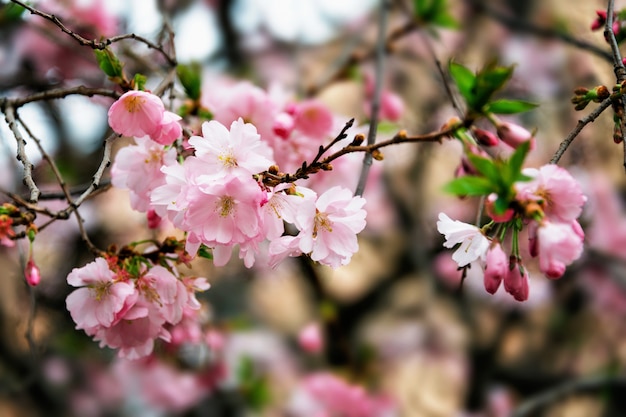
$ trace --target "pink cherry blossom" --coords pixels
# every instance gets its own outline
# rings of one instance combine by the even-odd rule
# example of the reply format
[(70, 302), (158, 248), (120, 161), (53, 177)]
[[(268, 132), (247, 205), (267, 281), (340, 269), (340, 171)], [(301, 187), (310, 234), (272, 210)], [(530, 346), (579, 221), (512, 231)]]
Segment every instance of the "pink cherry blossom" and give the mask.
[(310, 210), (301, 210), (296, 217), (296, 226), (300, 229), (299, 240), (299, 248), (302, 252), (310, 255), (311, 259), (325, 265), (335, 268), (341, 265), (346, 265), (358, 248), (357, 235), (365, 226), (366, 211), (362, 208), (365, 203), (365, 199), (361, 197), (354, 197), (349, 190), (341, 187), (334, 187), (328, 190), (317, 199), (314, 212)]
[(259, 232), (260, 222), (260, 204), (266, 194), (250, 176), (231, 176), (219, 181), (210, 181), (199, 183), (196, 189), (190, 191), (189, 203), (185, 220), (184, 230), (194, 231), (209, 247), (214, 243), (228, 245), (245, 242), (257, 236)]
[(129, 91), (125, 93), (110, 107), (108, 112), (109, 124), (116, 133), (126, 136), (135, 137), (151, 136), (157, 133), (162, 121), (165, 110), (162, 102), (160, 98), (154, 95), (144, 91)]
[(437, 228), (440, 233), (444, 234), (445, 238), (444, 247), (451, 248), (460, 243), (460, 246), (453, 255), (453, 260), (456, 261), (459, 267), (463, 267), (480, 258), (482, 259), (485, 255), (490, 243), (488, 239), (478, 227), (459, 221), (450, 219), (445, 213), (440, 213)]
[(493, 295), (498, 289), (502, 281), (507, 275), (509, 267), (509, 258), (503, 250), (499, 242), (491, 245), (486, 254), (484, 270), (484, 285), (487, 292)]
[(182, 136), (182, 127), (179, 122), (182, 118), (178, 115), (169, 111), (165, 111), (159, 124), (155, 131), (149, 137), (154, 141), (162, 145), (171, 145), (175, 141)]
[(261, 142), (260, 137), (254, 125), (245, 123), (241, 118), (231, 123), (230, 130), (217, 121), (213, 120), (202, 125), (203, 137), (194, 136), (189, 139), (189, 143), (195, 148), (197, 157), (206, 165), (203, 173), (210, 174), (217, 174), (221, 176), (240, 170), (244, 171), (248, 174), (256, 174), (269, 168), (273, 163), (271, 150), (265, 143)]
[(549, 164), (543, 166), (537, 170), (524, 170), (524, 174), (534, 177), (530, 182), (517, 183), (518, 200), (527, 200), (539, 202), (544, 209), (545, 214), (552, 219), (567, 223), (574, 221), (580, 216), (583, 206), (587, 199), (583, 194), (581, 186), (565, 169), (554, 164)]
[(309, 376), (303, 381), (300, 389), (296, 391), (291, 403), (290, 412), (298, 417), (319, 416), (366, 417), (379, 417), (392, 414), (395, 405), (389, 398), (367, 393), (364, 388), (358, 385), (352, 385), (329, 373), (317, 373)]
[(109, 326), (119, 319), (118, 315), (130, 307), (127, 303), (135, 293), (135, 288), (131, 283), (116, 281), (116, 274), (112, 272), (104, 258), (99, 258), (81, 268), (74, 268), (67, 278), (67, 282), (71, 285), (79, 288), (71, 293), (66, 300), (66, 305), (78, 329), (84, 329), (89, 332), (100, 326)]
[(118, 353), (119, 357), (130, 359), (136, 359), (147, 356), (153, 351), (154, 346), (154, 342), (158, 337), (168, 342), (170, 339), (170, 334), (163, 326), (165, 319), (159, 314), (157, 306), (147, 300), (141, 296), (138, 301), (127, 311), (119, 319), (119, 320), (110, 326), (98, 328), (94, 335), (94, 340), (99, 341), (101, 347), (106, 346), (115, 349), (119, 349)]
[(295, 128), (302, 134), (306, 136), (318, 138), (324, 138), (331, 133), (333, 126), (333, 116), (327, 106), (317, 100), (307, 100), (298, 104), (295, 114)]
[(256, 126), (258, 132), (263, 140), (270, 141), (273, 139), (274, 135), (273, 129), (274, 125), (274, 120), (279, 111), (278, 105), (270, 96), (267, 92), (256, 86), (248, 82), (241, 82), (234, 85), (221, 85), (213, 89), (210, 94), (203, 94), (207, 101), (206, 106), (213, 114), (215, 120), (227, 126), (240, 118)]
[(122, 148), (117, 154), (111, 170), (111, 182), (116, 187), (129, 189), (130, 193), (131, 207), (138, 211), (145, 212), (150, 209), (151, 193), (154, 189), (166, 183), (165, 174), (161, 169), (165, 166), (171, 166), (176, 164), (176, 153), (175, 149), (164, 150), (163, 147), (145, 137), (134, 139), (137, 144)]
[(579, 258), (582, 253), (583, 247), (583, 241), (584, 233), (581, 237), (582, 230), (576, 220), (571, 223), (564, 223), (552, 222), (545, 220), (538, 228), (537, 235), (540, 269), (549, 278), (560, 278), (563, 274), (567, 265), (569, 265), (575, 260)]

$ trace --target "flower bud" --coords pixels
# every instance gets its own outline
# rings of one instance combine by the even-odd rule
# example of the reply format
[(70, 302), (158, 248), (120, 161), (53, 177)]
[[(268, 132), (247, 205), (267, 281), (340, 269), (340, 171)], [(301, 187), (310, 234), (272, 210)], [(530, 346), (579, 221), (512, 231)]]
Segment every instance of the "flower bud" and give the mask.
[(484, 284), (486, 291), (491, 294), (495, 294), (504, 278), (507, 274), (509, 264), (507, 256), (499, 243), (496, 243), (488, 250), (485, 261)]
[(160, 224), (162, 219), (161, 218), (155, 211), (154, 209), (150, 209), (146, 214), (148, 226), (151, 229), (156, 229)]
[(487, 147), (496, 146), (499, 142), (498, 137), (494, 134), (492, 132), (477, 128), (474, 128), (473, 132), (477, 142), (482, 145)]
[(31, 287), (37, 286), (40, 282), (41, 278), (39, 269), (31, 257), (27, 263), (24, 272), (26, 281)]
[(516, 148), (526, 141), (531, 141), (530, 149), (534, 149), (534, 139), (532, 135), (529, 131), (522, 127), (513, 123), (503, 122), (505, 123), (500, 123), (497, 127), (497, 133), (501, 140), (510, 146)]
[(511, 256), (509, 260), (509, 267), (508, 272), (504, 279), (504, 289), (518, 301), (524, 301), (528, 299), (529, 291), (529, 278), (527, 270), (520, 264), (515, 256)]
[(301, 330), (298, 335), (298, 343), (301, 348), (306, 352), (315, 354), (321, 352), (324, 347), (324, 343), (320, 327), (318, 323), (310, 323)]
[(295, 126), (295, 122), (293, 116), (284, 112), (277, 115), (274, 121), (273, 130), (276, 135), (283, 139), (287, 139), (291, 134)]

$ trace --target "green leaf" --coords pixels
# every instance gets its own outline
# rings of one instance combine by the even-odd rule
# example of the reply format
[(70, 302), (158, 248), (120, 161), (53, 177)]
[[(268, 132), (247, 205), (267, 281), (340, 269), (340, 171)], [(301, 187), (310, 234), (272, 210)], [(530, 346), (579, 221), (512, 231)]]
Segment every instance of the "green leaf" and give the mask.
[(513, 71), (513, 67), (499, 67), (494, 63), (490, 63), (480, 70), (476, 76), (474, 100), (473, 102), (468, 102), (475, 111), (480, 112), (485, 105), (496, 91), (502, 88), (507, 80), (512, 76)]
[(139, 90), (143, 91), (145, 88), (146, 80), (147, 82), (147, 77), (142, 74), (138, 73), (136, 73), (134, 77), (134, 84), (136, 89)]
[(495, 185), (487, 178), (476, 176), (464, 176), (453, 180), (444, 186), (443, 190), (458, 196), (478, 196), (490, 194), (490, 193), (495, 191)]
[(506, 165), (508, 168), (505, 174), (508, 181), (511, 186), (512, 183), (517, 181), (521, 174), (521, 170), (525, 159), (530, 149), (531, 140), (521, 143), (511, 156), (507, 162)]
[(507, 198), (501, 195), (499, 195), (495, 202), (494, 206), (494, 210), (496, 214), (500, 215), (505, 213), (509, 206), (509, 202)]
[(502, 99), (493, 101), (487, 104), (484, 111), (497, 114), (514, 114), (528, 111), (533, 109), (537, 107), (537, 104), (525, 101), (517, 100), (512, 100)]
[(108, 47), (102, 50), (95, 49), (94, 51), (98, 65), (103, 72), (108, 76), (112, 78), (119, 77), (123, 77), (123, 66), (119, 60), (111, 50)]
[(474, 89), (476, 81), (476, 77), (473, 72), (466, 67), (460, 64), (450, 61), (449, 66), (449, 72), (461, 94), (468, 103), (473, 102), (474, 93)]
[(389, 135), (394, 133), (398, 131), (400, 129), (399, 128), (398, 124), (392, 122), (386, 121), (382, 120), (384, 121), (379, 122), (377, 126), (377, 135)]
[(213, 259), (212, 253), (210, 249), (210, 248), (203, 244), (201, 244), (199, 248), (197, 253), (200, 257), (211, 260), (212, 259)]
[(19, 20), (22, 16), (26, 9), (18, 4), (13, 3), (9, 3), (0, 7), (0, 22), (4, 23), (5, 22), (14, 22)]
[(500, 178), (500, 173), (497, 167), (492, 160), (487, 158), (470, 153), (468, 153), (467, 156), (470, 162), (475, 169), (481, 174), (488, 179), (493, 183), (497, 183)]
[(432, 23), (438, 26), (445, 28), (454, 29), (458, 29), (460, 26), (458, 22), (448, 13), (444, 12), (439, 14), (432, 19)]
[(194, 100), (198, 100), (201, 95), (202, 73), (202, 67), (198, 62), (194, 62), (188, 65), (180, 64), (177, 67), (177, 71), (178, 77), (188, 97)]

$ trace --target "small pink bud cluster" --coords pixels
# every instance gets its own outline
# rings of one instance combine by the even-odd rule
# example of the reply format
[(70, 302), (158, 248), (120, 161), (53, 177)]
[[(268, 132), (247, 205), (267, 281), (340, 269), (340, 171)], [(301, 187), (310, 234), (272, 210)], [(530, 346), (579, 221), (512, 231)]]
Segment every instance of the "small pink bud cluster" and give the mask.
[(115, 258), (109, 258), (108, 262), (103, 257), (96, 260), (80, 268), (76, 268), (67, 276), (67, 282), (77, 288), (66, 298), (66, 305), (78, 329), (82, 329), (102, 346), (119, 349), (119, 356), (131, 359), (145, 357), (151, 353), (156, 339), (171, 341), (171, 335), (166, 327), (181, 322), (185, 308), (197, 309), (200, 307), (194, 292), (208, 290), (209, 285), (204, 278), (178, 277), (174, 268), (158, 265), (147, 268), (144, 263), (140, 272), (134, 275), (118, 266)]
[[(596, 12), (597, 16), (595, 20), (591, 23), (591, 31), (603, 30), (605, 26), (607, 19), (607, 14), (606, 10), (597, 10)], [(614, 16), (614, 20), (612, 26), (612, 30), (615, 35), (619, 34), (620, 28), (620, 23)]]
[(129, 91), (124, 94), (109, 108), (108, 115), (109, 124), (116, 133), (131, 137), (142, 137), (147, 136), (154, 141), (162, 145), (170, 145), (182, 135), (182, 128), (178, 121), (182, 118), (174, 113), (165, 110), (163, 103), (159, 97), (144, 91)]
[(486, 291), (492, 294), (496, 292), (503, 281), (506, 291), (519, 301), (527, 300), (529, 294), (527, 269), (523, 264), (518, 248), (517, 236), (521, 224), (528, 229), (530, 255), (539, 258), (539, 268), (546, 277), (553, 279), (559, 278), (564, 274), (566, 267), (581, 256), (583, 248), (584, 233), (577, 219), (586, 200), (578, 183), (566, 170), (555, 165), (546, 165), (537, 170), (525, 170), (524, 174), (532, 178), (529, 182), (520, 182), (516, 184), (516, 202), (500, 214), (495, 214), (496, 195), (488, 196), (486, 203), (486, 211), (492, 218), (495, 230), (514, 230), (511, 254), (507, 254), (500, 239), (501, 234), (496, 238), (487, 236), (486, 231), (475, 226), (451, 219), (441, 212), (437, 226), (440, 233), (444, 234), (446, 239), (444, 246), (450, 248), (460, 245), (453, 255), (453, 259), (460, 267), (464, 267), (475, 261), (479, 262), (484, 270), (484, 283)]

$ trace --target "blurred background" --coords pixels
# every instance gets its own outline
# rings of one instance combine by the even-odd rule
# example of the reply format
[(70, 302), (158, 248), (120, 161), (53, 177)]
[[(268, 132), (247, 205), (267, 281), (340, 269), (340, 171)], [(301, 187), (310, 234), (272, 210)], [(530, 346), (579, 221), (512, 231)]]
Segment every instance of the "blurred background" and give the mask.
[[(22, 273), (29, 246), (22, 240), (13, 248), (0, 247), (0, 416), (326, 416), (505, 417), (517, 410), (520, 416), (615, 417), (626, 415), (626, 218), (624, 214), (625, 179), (622, 146), (612, 143), (612, 116), (604, 114), (584, 129), (560, 162), (581, 182), (588, 199), (581, 221), (586, 232), (585, 253), (558, 281), (548, 281), (532, 263), (529, 301), (518, 303), (502, 289), (492, 297), (484, 291), (481, 270), (470, 269), (464, 283), (435, 225), (439, 211), (472, 224), (479, 202), (451, 197), (440, 190), (460, 164), (462, 149), (456, 141), (385, 148), (385, 161), (376, 163), (368, 189), (368, 228), (358, 236), (360, 248), (350, 264), (335, 270), (314, 264), (305, 258), (289, 259), (275, 269), (247, 269), (236, 258), (221, 269), (204, 260), (194, 261), (191, 273), (207, 277), (213, 287), (201, 295), (203, 343), (170, 352), (159, 350), (147, 362), (123, 362), (75, 328), (64, 302), (71, 289), (65, 281), (69, 271), (94, 259), (81, 240), (75, 219), (56, 222), (37, 235), (33, 252), (43, 280), (34, 290), (26, 285)], [(277, 89), (290, 96), (318, 98), (342, 119), (356, 118), (359, 130), (367, 132), (367, 79), (373, 77), (380, 2), (372, 0), (130, 0), (45, 0), (32, 5), (59, 16), (67, 26), (89, 39), (131, 32), (158, 42), (172, 29), (179, 63), (201, 62), (203, 100), (224, 83), (247, 80), (264, 89)], [(384, 62), (383, 90), (402, 99), (402, 113), (380, 124), (378, 140), (393, 136), (400, 128), (416, 134), (437, 130), (456, 114), (438, 66), (452, 59), (476, 71), (492, 58), (504, 65), (515, 65), (515, 74), (502, 96), (537, 102), (540, 108), (509, 120), (536, 131), (537, 146), (528, 159), (530, 167), (544, 165), (587, 110), (575, 112), (570, 100), (576, 87), (615, 84), (608, 47), (601, 32), (589, 28), (606, 1), (450, 0), (447, 5), (459, 28), (417, 28), (391, 41)], [(49, 89), (79, 85), (114, 87), (99, 70), (92, 53), (37, 16), (16, 13), (10, 2), (0, 1), (0, 97), (24, 96)], [(59, 166), (69, 186), (79, 189), (89, 183), (102, 157), (102, 142), (110, 132), (106, 118), (111, 99), (74, 96), (65, 99), (27, 104), (19, 112)], [(169, 227), (149, 231), (143, 214), (131, 211), (127, 191), (111, 188), (87, 201), (80, 209), (91, 240), (100, 248), (176, 233)], [(128, 39), (113, 46), (128, 72), (146, 74), (151, 89), (165, 76), (165, 60), (141, 44)], [(25, 195), (13, 135), (4, 121), (0, 125), (0, 190)], [(60, 191), (38, 148), (29, 142), (26, 150), (35, 167), (35, 179), (45, 193)], [(411, 21), (412, 1), (391, 0), (387, 28), (392, 34)], [(554, 391), (580, 379), (591, 381), (586, 388)], [(356, 404), (348, 411), (319, 405), (336, 401)], [(546, 405), (523, 414), (521, 404), (542, 400)], [(63, 199), (42, 202), (52, 209), (63, 208)], [(347, 170), (342, 175), (358, 177), (358, 171)], [(116, 150), (128, 142), (118, 140)]]

